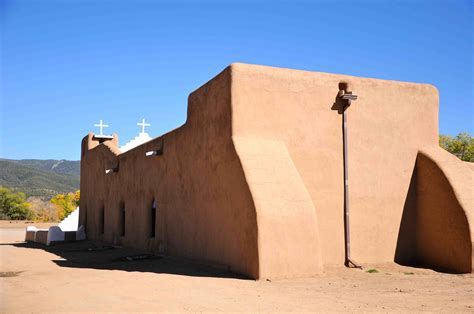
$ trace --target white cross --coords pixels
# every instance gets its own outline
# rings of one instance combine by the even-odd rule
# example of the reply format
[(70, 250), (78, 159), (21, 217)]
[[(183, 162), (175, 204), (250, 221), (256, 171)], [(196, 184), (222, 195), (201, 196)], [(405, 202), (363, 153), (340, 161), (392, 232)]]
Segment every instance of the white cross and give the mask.
[(99, 127), (100, 129), (100, 134), (98, 135), (102, 136), (104, 135), (103, 133), (103, 129), (104, 127), (108, 127), (108, 125), (103, 124), (103, 122), (101, 119), (99, 124), (94, 124), (95, 127)]
[(145, 120), (143, 117), (142, 122), (143, 123), (137, 123), (137, 125), (142, 126), (142, 132), (140, 133), (145, 133), (145, 127), (147, 126), (151, 126), (150, 124), (146, 123), (145, 124)]

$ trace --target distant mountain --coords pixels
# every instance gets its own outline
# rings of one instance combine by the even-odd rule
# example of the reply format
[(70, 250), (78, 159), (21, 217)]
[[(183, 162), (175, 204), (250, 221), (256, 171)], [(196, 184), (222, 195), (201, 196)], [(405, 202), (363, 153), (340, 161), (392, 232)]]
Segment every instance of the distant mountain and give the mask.
[(16, 160), (0, 159), (0, 186), (3, 186), (24, 192), (29, 196), (51, 197), (59, 193), (72, 192), (79, 189), (80, 161), (54, 160)]
[(8, 160), (26, 166), (39, 170), (50, 172), (79, 176), (80, 174), (80, 161), (58, 160), (47, 160), (27, 159), (22, 160)]

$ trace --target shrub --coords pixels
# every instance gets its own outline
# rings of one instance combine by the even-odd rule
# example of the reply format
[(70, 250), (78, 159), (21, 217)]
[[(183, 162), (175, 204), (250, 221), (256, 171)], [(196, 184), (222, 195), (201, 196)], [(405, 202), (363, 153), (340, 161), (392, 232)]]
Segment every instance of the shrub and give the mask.
[(0, 187), (0, 218), (3, 219), (19, 220), (34, 219), (34, 212), (30, 208), (30, 204), (26, 202), (26, 195), (21, 192), (16, 192), (4, 187)]
[(449, 152), (453, 154), (463, 161), (474, 162), (474, 139), (468, 132), (463, 132), (454, 137), (447, 135), (439, 135), (439, 145), (443, 148)]
[(49, 201), (43, 200), (38, 197), (30, 197), (26, 200), (31, 204), (31, 209), (34, 213), (35, 221), (42, 222), (55, 222), (59, 221), (59, 211), (58, 207), (53, 204)]

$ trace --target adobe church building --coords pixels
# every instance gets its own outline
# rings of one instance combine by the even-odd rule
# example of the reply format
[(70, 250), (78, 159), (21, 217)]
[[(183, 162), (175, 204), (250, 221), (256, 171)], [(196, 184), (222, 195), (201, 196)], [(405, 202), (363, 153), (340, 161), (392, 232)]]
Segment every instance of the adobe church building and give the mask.
[[(107, 138), (89, 133), (82, 141), (81, 168), (81, 199), (80, 224), (85, 226), (88, 239), (103, 241), (156, 253), (223, 265), (232, 271), (253, 278), (285, 278), (311, 276), (322, 272), (326, 266), (348, 264), (349, 250), (355, 264), (393, 262), (430, 268), (453, 273), (470, 273), (473, 267), (474, 221), (474, 166), (458, 159), (438, 146), (438, 91), (431, 85), (382, 80), (243, 64), (233, 64), (189, 96), (187, 120), (181, 127), (124, 152), (120, 150), (117, 134)], [(347, 115), (347, 151), (344, 155), (343, 112)], [(357, 95), (350, 106), (344, 95)], [(349, 178), (344, 181), (345, 164)]]

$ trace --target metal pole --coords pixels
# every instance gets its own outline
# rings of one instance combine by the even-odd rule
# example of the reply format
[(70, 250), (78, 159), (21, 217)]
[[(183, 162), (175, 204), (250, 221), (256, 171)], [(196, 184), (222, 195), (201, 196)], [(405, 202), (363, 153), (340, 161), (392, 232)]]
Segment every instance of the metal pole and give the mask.
[(363, 268), (351, 259), (350, 248), (350, 226), (349, 203), (349, 192), (348, 169), (348, 155), (347, 122), (347, 114), (346, 110), (350, 104), (350, 100), (348, 100), (348, 104), (343, 109), (343, 151), (344, 173), (344, 219), (345, 251), (345, 266), (350, 267)]
[(347, 117), (346, 108), (343, 109), (343, 153), (344, 175), (344, 225), (345, 247), (345, 265), (348, 266), (349, 259), (350, 255), (350, 229), (349, 224), (350, 220), (349, 211), (349, 204), (348, 200), (349, 196), (348, 191), (349, 186), (348, 185), (348, 161), (347, 138)]

